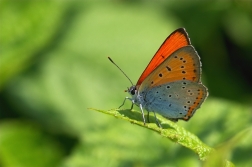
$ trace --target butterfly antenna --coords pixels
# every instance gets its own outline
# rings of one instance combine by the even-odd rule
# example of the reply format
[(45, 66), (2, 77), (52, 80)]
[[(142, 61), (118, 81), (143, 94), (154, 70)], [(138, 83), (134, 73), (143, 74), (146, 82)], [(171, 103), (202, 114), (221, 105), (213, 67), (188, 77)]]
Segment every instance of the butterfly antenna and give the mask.
[(107, 58), (121, 71), (128, 79), (131, 83), (133, 85), (134, 85), (132, 81), (130, 79), (120, 67), (109, 57)]

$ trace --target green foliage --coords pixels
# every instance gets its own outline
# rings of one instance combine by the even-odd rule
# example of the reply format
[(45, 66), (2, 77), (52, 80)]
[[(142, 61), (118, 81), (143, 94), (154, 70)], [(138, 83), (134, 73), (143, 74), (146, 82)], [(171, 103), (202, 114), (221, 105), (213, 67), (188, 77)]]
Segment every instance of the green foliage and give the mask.
[(208, 157), (206, 162), (205, 162), (203, 166), (205, 167), (220, 166), (234, 166), (234, 165), (227, 161), (225, 161), (226, 157), (227, 159), (231, 151), (235, 148), (237, 144), (249, 139), (250, 138), (252, 137), (252, 128), (248, 128), (239, 133), (228, 141), (223, 144), (216, 149), (216, 151), (211, 152), (211, 153)]
[(5, 121), (0, 124), (0, 148), (1, 166), (9, 166), (32, 167), (45, 167), (45, 166), (49, 167), (53, 167), (59, 164), (59, 160), (61, 160), (63, 156), (63, 151), (56, 142), (41, 131), (41, 128), (31, 123), (24, 121)]
[[(1, 77), (0, 84), (0, 89), (14, 76), (21, 72), (27, 68), (40, 56), (40, 52), (49, 48), (52, 43), (53, 38), (55, 38), (59, 27), (57, 26), (62, 23), (63, 16), (66, 11), (66, 7), (61, 5), (55, 1), (29, 1), (17, 2), (14, 0), (9, 1), (3, 0), (5, 1), (1, 1), (0, 10), (0, 20), (1, 24), (0, 29), (1, 29), (0, 38), (1, 47), (0, 76)], [(54, 10), (55, 8), (60, 10)]]

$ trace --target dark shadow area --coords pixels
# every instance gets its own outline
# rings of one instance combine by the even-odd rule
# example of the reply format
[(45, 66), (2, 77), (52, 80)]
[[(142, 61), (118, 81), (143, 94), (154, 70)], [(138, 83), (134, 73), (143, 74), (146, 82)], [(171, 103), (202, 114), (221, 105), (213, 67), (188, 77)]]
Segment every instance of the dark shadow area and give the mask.
[[(0, 93), (0, 121), (9, 121), (14, 120), (12, 121), (18, 120), (22, 122), (29, 122), (37, 127), (38, 127), (39, 131), (50, 138), (51, 138), (56, 141), (60, 146), (63, 151), (64, 149), (65, 156), (66, 156), (70, 155), (72, 150), (79, 142), (79, 140), (77, 136), (73, 136), (65, 133), (63, 133), (59, 129), (59, 133), (55, 128), (52, 128), (52, 123), (49, 119), (58, 120), (57, 123), (59, 123), (61, 115), (56, 114), (56, 112), (50, 112), (46, 111), (42, 112), (41, 116), (38, 112), (34, 113), (34, 115), (28, 115), (21, 111), (19, 109), (32, 110), (31, 108), (27, 108), (27, 106), (26, 105), (22, 105), (22, 99), (20, 99), (16, 98), (16, 104), (10, 103), (8, 100), (8, 96), (5, 91), (4, 91)], [(59, 128), (59, 126), (55, 124), (55, 127)], [(46, 113), (50, 113), (50, 115), (46, 115)], [(53, 113), (55, 114), (53, 116), (52, 113)]]
[[(142, 112), (141, 114), (139, 110), (139, 112), (135, 110), (131, 111), (130, 109), (125, 109), (121, 110), (117, 110), (119, 113), (131, 119), (138, 121), (143, 122), (143, 121)], [(150, 123), (155, 123), (158, 127), (158, 125), (154, 116), (152, 112), (150, 112), (149, 119), (150, 122), (148, 122), (147, 114), (145, 114), (145, 119), (147, 124)], [(162, 128), (165, 129), (166, 129), (170, 128), (175, 129), (166, 124), (161, 124)], [(163, 122), (157, 118), (160, 123)]]

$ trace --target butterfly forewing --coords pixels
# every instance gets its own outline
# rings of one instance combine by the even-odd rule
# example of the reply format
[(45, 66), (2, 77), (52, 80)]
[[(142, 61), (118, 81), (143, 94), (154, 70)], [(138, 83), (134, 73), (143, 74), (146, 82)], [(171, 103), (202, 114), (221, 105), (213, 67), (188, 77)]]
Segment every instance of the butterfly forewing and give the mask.
[(180, 48), (184, 46), (190, 45), (190, 41), (188, 36), (184, 28), (180, 28), (176, 30), (169, 36), (168, 36), (164, 42), (160, 47), (148, 65), (140, 77), (136, 85), (137, 85), (138, 88), (139, 86), (151, 72), (163, 62), (165, 61), (167, 57), (168, 57), (175, 51)]
[(159, 85), (176, 81), (183, 80), (188, 80), (194, 82), (198, 82), (200, 81), (201, 69), (201, 65), (199, 57), (196, 52), (194, 48), (190, 45), (181, 48), (176, 51), (161, 64), (144, 80), (139, 89), (139, 91), (140, 91), (152, 88)]

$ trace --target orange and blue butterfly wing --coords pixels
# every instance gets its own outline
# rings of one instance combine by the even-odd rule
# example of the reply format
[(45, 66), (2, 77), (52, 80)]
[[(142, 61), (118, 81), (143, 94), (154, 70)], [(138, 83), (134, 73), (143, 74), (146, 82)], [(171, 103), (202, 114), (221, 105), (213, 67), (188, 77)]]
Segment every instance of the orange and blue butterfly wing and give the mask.
[(184, 28), (179, 28), (169, 35), (160, 47), (142, 74), (139, 79), (136, 85), (138, 87), (139, 87), (148, 75), (157, 67), (163, 62), (175, 51), (184, 46), (190, 45), (190, 41), (188, 36)]
[(146, 104), (143, 104), (148, 111), (153, 111), (158, 113), (168, 118), (173, 119), (180, 119), (189, 120), (195, 111), (199, 108), (201, 104), (207, 96), (207, 89), (202, 85), (200, 81), (201, 69), (201, 64), (200, 59), (197, 53), (193, 47), (190, 45), (179, 49), (173, 53), (164, 61), (143, 81), (138, 90), (140, 95), (141, 96), (145, 97)]

